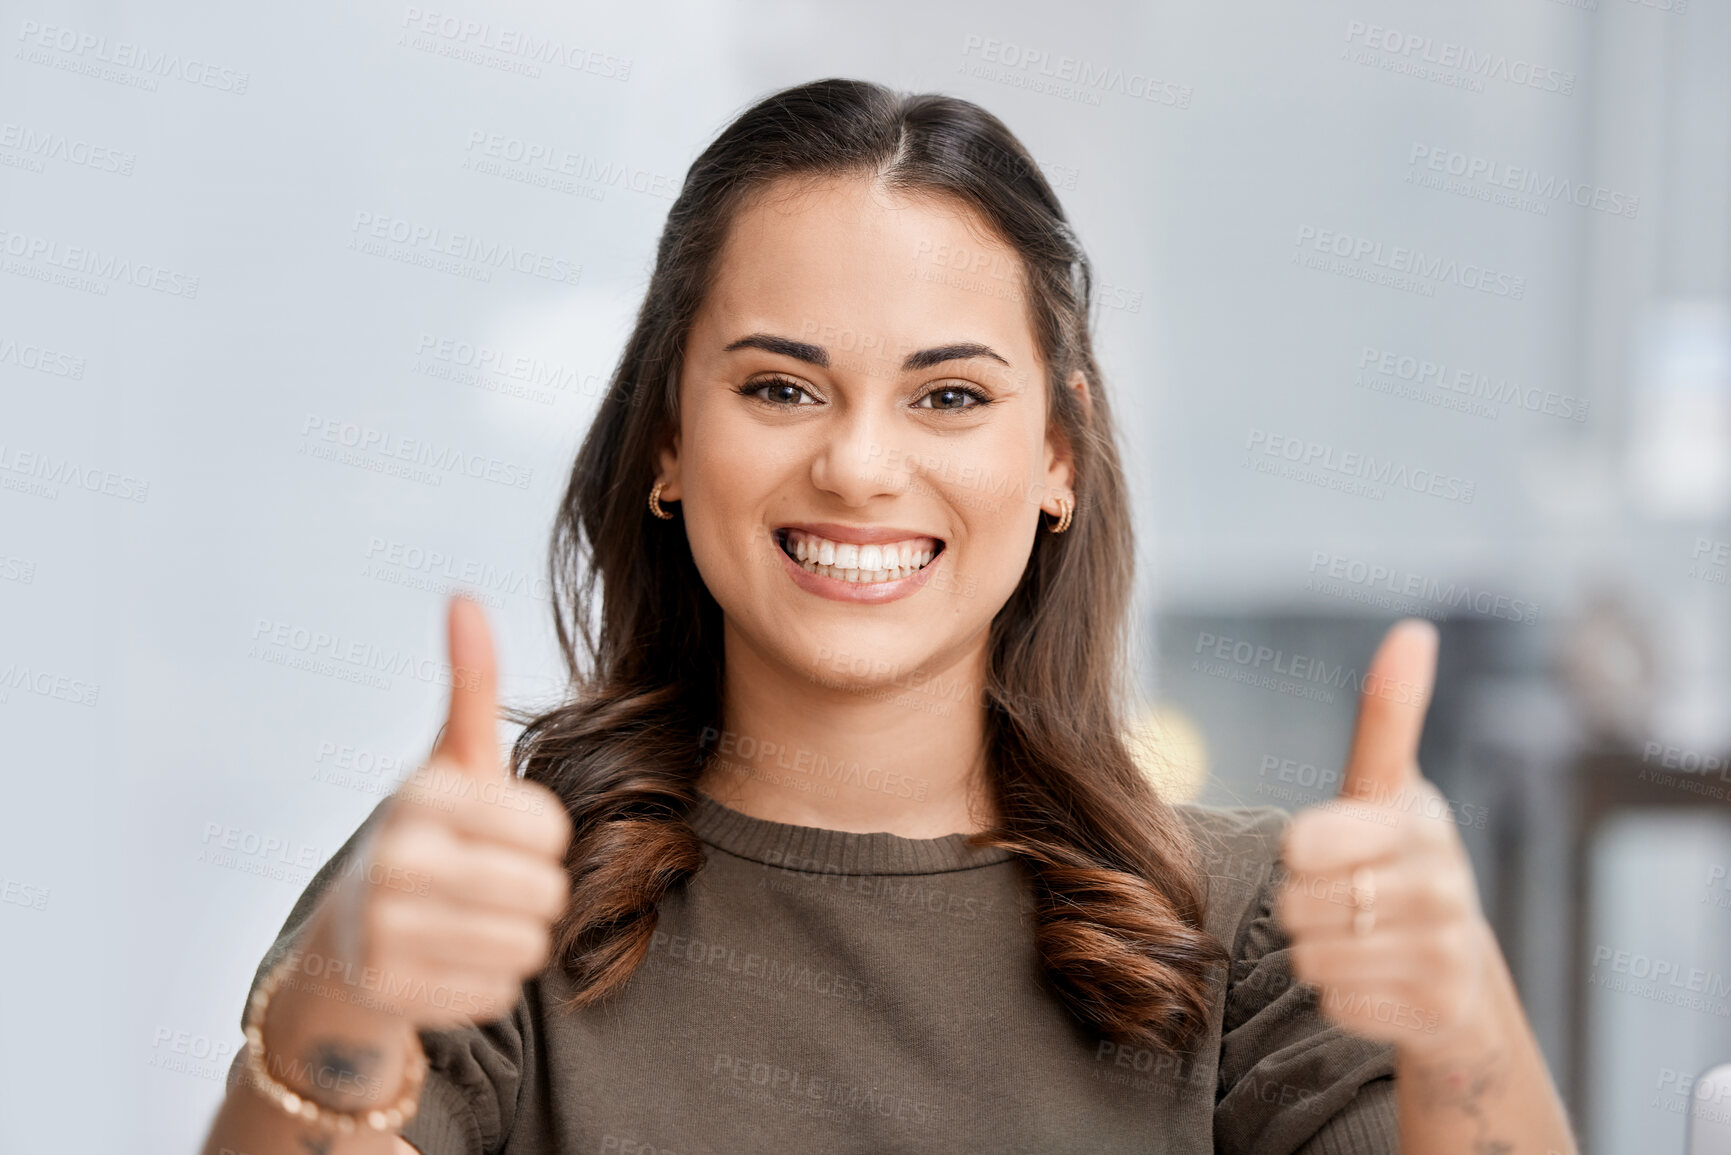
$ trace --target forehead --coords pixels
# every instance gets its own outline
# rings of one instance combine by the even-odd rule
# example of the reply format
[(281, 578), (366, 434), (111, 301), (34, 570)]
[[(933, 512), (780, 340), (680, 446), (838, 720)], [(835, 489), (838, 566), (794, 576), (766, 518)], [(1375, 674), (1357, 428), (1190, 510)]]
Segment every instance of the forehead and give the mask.
[(894, 192), (862, 177), (784, 181), (750, 198), (734, 216), (702, 311), (725, 344), (733, 330), (763, 330), (828, 345), (880, 351), (885, 355), (960, 340), (978, 340), (1004, 352), (1014, 366), (1031, 370), (1038, 357), (1027, 305), (1024, 267), (1014, 248), (995, 235), (978, 213), (954, 198)]

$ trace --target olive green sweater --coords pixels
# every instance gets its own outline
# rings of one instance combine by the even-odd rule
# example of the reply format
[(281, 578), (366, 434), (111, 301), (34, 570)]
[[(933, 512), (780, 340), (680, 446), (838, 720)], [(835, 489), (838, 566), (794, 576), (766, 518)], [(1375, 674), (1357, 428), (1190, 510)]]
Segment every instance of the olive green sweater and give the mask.
[[(1008, 850), (969, 848), (962, 833), (931, 839), (816, 829), (753, 818), (701, 794), (690, 821), (706, 846), (705, 867), (663, 901), (649, 956), (614, 1000), (573, 1015), (554, 1008), (571, 987), (556, 968), (530, 979), (513, 1014), (488, 1025), (421, 1034), (430, 1065), (419, 1112), (403, 1135), (425, 1155), (534, 1155), (581, 1152), (650, 1155), (751, 1152), (1125, 1152), (1348, 1155), (1397, 1152), (1392, 1048), (1350, 1035), (1321, 1018), (1313, 990), (1293, 981), (1286, 941), (1271, 912), (1283, 811), (1179, 806), (1196, 830), (1208, 873), (1207, 928), (1232, 950), (1232, 968), (1213, 985), (1209, 1037), (1184, 1057), (1110, 1043), (1066, 1013), (1041, 983), (1022, 869)], [(377, 809), (310, 882), (255, 975), (254, 984), (287, 952), (322, 891), (379, 813)]]

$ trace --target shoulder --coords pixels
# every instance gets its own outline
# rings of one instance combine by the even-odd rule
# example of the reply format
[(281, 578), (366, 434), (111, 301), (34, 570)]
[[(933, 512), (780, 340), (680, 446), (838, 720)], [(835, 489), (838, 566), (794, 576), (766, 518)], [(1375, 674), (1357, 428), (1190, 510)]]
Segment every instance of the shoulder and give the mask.
[(1281, 842), (1292, 816), (1273, 806), (1239, 807), (1210, 806), (1184, 802), (1173, 807), (1184, 821), (1196, 845), (1200, 864), (1210, 877), (1220, 876), (1241, 880), (1253, 880), (1271, 873), (1280, 856)]
[(1173, 806), (1194, 840), (1197, 866), (1207, 881), (1206, 929), (1240, 958), (1245, 932), (1253, 921), (1268, 916), (1279, 872), (1282, 839), (1292, 818), (1288, 812), (1273, 806), (1229, 807), (1184, 803)]
[(1274, 806), (1234, 807), (1206, 805), (1192, 802), (1174, 803), (1173, 808), (1195, 830), (1205, 832), (1212, 837), (1227, 839), (1264, 839), (1272, 835), (1276, 840), (1292, 817), (1287, 811)]

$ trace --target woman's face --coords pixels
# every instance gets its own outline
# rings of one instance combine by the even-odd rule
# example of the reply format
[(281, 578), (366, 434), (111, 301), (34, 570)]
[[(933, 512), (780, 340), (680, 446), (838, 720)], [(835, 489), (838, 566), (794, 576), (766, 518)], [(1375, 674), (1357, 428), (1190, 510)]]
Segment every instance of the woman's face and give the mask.
[(738, 213), (686, 347), (679, 387), (679, 434), (661, 460), (664, 498), (677, 501), (696, 564), (727, 620), (728, 647), (749, 645), (755, 659), (824, 684), (914, 686), (981, 653), (989, 625), (1025, 572), (1043, 504), (1055, 516), (1071, 482), (1067, 448), (1046, 434), (1044, 370), (1029, 323), (1019, 257), (953, 201), (892, 195), (862, 178), (778, 184)]

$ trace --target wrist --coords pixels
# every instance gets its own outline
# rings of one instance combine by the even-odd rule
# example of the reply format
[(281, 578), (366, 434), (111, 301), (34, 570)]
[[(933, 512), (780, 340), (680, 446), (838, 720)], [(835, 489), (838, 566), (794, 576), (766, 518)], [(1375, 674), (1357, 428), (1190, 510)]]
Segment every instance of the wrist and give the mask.
[(354, 1005), (348, 987), (309, 975), (302, 969), (307, 960), (296, 951), (279, 965), (277, 985), (269, 998), (267, 1011), (253, 1020), (259, 1031), (259, 1060), (266, 1074), (295, 1093), (334, 1110), (365, 1110), (395, 1100), (421, 1050), (414, 1024), (402, 1016)]
[(1465, 992), (1459, 1012), (1435, 1023), (1434, 1027), (1397, 1040), (1396, 1051), (1404, 1059), (1430, 1065), (1446, 1065), (1456, 1061), (1475, 1061), (1502, 1050), (1509, 1040), (1501, 978), (1500, 953), (1493, 930), (1482, 916), (1474, 916), (1468, 929), (1472, 944), (1467, 965), (1471, 972), (1463, 977)]
[(406, 1034), (406, 1038), (357, 1037), (350, 1032), (304, 1035), (308, 1023), (304, 1017), (290, 1017), (288, 1031), (272, 1035), (281, 1050), (274, 1052), (267, 1047), (264, 1034), (279, 986), (301, 962), (298, 953), (291, 952), (259, 983), (249, 1000), (245, 1024), (244, 1084), (284, 1112), (327, 1132), (352, 1133), (358, 1130), (395, 1131), (415, 1115), (428, 1062), (408, 1020), (396, 1019), (391, 1033)]
[(372, 995), (366, 986), (353, 981), (317, 952), (295, 950), (281, 969), (265, 1034), (274, 1050), (280, 1038), (286, 1042), (314, 1034), (335, 1034), (354, 1038), (399, 1040), (415, 1036), (413, 1021)]

